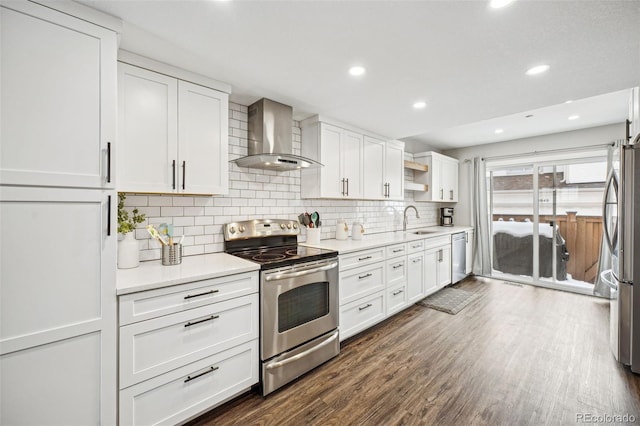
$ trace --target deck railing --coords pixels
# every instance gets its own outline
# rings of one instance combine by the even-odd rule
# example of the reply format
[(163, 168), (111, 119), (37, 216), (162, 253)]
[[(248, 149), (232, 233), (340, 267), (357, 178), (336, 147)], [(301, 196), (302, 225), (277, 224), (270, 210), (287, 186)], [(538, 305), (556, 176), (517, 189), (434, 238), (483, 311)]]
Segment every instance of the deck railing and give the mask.
[[(591, 283), (594, 283), (596, 277), (603, 229), (601, 216), (580, 216), (574, 211), (567, 211), (565, 215), (559, 215), (555, 217), (560, 232), (566, 243), (566, 247), (570, 257), (567, 263), (567, 271), (573, 279)], [(532, 215), (493, 214), (493, 220), (514, 220), (520, 222), (526, 219), (533, 220)], [(551, 223), (554, 216), (540, 215), (540, 223)]]

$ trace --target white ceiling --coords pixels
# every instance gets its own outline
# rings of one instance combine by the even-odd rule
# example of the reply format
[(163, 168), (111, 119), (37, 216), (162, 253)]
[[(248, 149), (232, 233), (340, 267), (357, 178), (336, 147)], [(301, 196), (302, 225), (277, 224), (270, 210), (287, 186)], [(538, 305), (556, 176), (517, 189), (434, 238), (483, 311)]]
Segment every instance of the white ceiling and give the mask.
[[(326, 1), (223, 1), (204, 0), (184, 1), (82, 0), (86, 4), (125, 20), (120, 47), (233, 85), (232, 101), (247, 105), (265, 97), (293, 106), (296, 120), (319, 113), (388, 137), (423, 143), (442, 149), (478, 144), (624, 121), (627, 105), (625, 94), (619, 91), (640, 85), (640, 1), (566, 1), (520, 0), (503, 9), (490, 9), (487, 1)], [(552, 67), (543, 75), (525, 76), (526, 69), (544, 62)], [(354, 64), (363, 65), (368, 72), (357, 79), (346, 72)], [(412, 103), (424, 99), (428, 105), (424, 110), (413, 110)], [(578, 114), (582, 117), (568, 125), (567, 114)], [(524, 111), (535, 113), (532, 119), (523, 120)], [(504, 134), (493, 134), (496, 127), (504, 128)]]

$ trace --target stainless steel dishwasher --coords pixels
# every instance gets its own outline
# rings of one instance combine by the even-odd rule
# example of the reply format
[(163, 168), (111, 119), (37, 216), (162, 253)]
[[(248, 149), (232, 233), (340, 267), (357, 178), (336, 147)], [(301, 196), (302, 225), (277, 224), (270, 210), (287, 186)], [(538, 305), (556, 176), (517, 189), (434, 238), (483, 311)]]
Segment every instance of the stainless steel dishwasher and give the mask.
[(461, 232), (459, 233), (452, 234), (452, 283), (456, 283), (466, 277), (465, 269), (466, 267), (466, 232)]

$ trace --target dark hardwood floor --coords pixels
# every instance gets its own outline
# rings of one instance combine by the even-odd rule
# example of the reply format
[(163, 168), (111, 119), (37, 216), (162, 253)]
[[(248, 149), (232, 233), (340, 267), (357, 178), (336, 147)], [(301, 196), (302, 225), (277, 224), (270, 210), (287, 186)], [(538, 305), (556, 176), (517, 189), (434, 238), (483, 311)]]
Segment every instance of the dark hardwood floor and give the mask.
[(614, 361), (608, 345), (609, 321), (608, 300), (529, 286), (510, 285), (496, 280), (470, 278), (455, 287), (480, 293), (480, 297), (455, 316), (419, 306), (414, 306), (344, 343), (338, 357), (264, 399), (254, 392), (241, 397), (195, 420), (191, 425), (356, 425), (431, 424), (454, 425), (480, 424), (497, 425), (577, 424), (591, 416), (631, 415), (640, 423), (640, 378)]

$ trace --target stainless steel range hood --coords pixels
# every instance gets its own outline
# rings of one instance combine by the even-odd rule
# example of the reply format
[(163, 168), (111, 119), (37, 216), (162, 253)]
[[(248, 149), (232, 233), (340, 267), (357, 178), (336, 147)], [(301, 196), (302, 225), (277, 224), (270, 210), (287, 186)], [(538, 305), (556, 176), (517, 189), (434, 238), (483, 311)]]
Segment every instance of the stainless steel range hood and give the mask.
[(264, 98), (248, 106), (248, 155), (231, 161), (242, 167), (256, 168), (279, 171), (294, 170), (304, 168), (320, 167), (323, 165), (313, 160), (293, 154), (292, 131), (292, 107)]

